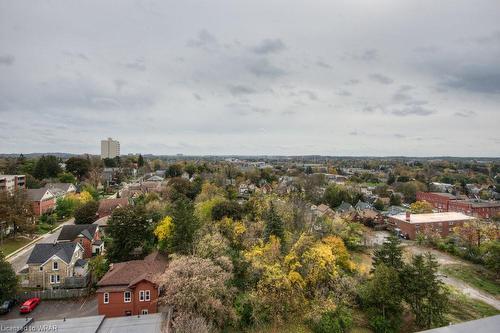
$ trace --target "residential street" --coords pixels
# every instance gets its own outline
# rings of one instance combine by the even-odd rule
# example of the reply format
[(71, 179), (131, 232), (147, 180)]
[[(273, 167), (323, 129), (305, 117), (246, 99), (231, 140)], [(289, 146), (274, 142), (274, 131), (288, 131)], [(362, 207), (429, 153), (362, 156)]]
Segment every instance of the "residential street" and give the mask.
[[(6, 260), (11, 263), (11, 264), (16, 273), (20, 271), (26, 263), (32, 250), (36, 244), (41, 243), (52, 243), (58, 238), (61, 227), (53, 233), (48, 233), (43, 236), (40, 240), (33, 244), (11, 257)], [(61, 224), (60, 227), (64, 225), (70, 224), (74, 224), (74, 218), (72, 218), (67, 221)]]

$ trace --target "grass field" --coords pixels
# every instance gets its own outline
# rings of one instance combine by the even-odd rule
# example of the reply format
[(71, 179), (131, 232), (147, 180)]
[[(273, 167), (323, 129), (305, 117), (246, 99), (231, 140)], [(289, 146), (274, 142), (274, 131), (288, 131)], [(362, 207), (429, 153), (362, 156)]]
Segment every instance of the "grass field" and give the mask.
[(495, 315), (500, 314), (500, 311), (489, 305), (481, 301), (469, 298), (466, 296), (452, 289), (451, 288), (450, 297), (450, 301), (448, 309), (446, 316), (447, 321), (455, 323), (473, 320)]
[(494, 279), (493, 274), (486, 270), (479, 267), (460, 265), (446, 265), (441, 268), (442, 272), (450, 276), (461, 280), (477, 288), (497, 297), (500, 296), (500, 281)]
[(16, 240), (12, 239), (5, 239), (4, 238), (3, 243), (0, 247), (0, 248), (4, 254), (4, 255), (8, 255), (13, 252), (25, 245), (29, 243), (32, 240), (21, 237), (18, 237)]

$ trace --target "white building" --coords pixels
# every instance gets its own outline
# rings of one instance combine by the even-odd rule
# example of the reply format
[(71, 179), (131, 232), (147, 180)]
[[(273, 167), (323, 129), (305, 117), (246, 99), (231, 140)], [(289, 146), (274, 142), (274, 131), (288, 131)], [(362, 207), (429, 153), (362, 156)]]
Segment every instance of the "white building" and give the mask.
[(109, 158), (114, 158), (118, 156), (120, 156), (120, 145), (119, 141), (114, 140), (111, 138), (106, 139), (108, 140), (102, 140), (101, 143), (101, 157), (102, 159)]
[(10, 192), (10, 193), (18, 189), (25, 189), (26, 187), (26, 179), (25, 175), (0, 175), (0, 190), (4, 190)]

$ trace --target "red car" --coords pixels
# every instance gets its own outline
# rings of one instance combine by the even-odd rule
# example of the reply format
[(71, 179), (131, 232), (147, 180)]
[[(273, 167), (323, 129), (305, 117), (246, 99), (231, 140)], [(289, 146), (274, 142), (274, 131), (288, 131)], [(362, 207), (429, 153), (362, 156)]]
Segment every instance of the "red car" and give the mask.
[(34, 310), (34, 309), (40, 302), (41, 301), (40, 298), (35, 297), (27, 300), (21, 305), (20, 309), (20, 313), (23, 314), (29, 313)]

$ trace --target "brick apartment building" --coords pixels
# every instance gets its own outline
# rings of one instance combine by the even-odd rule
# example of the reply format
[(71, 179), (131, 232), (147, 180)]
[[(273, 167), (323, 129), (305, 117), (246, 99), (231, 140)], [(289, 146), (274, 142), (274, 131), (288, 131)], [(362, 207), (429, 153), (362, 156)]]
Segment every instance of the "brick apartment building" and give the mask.
[(439, 212), (458, 212), (479, 218), (490, 218), (500, 213), (500, 202), (496, 201), (490, 201), (466, 199), (465, 200), (450, 193), (426, 192), (417, 192), (416, 197), (418, 201), (427, 201)]
[(402, 234), (412, 240), (414, 240), (419, 232), (433, 231), (439, 233), (442, 237), (446, 237), (451, 233), (453, 228), (462, 224), (467, 221), (474, 220), (474, 217), (468, 216), (462, 213), (456, 212), (445, 212), (421, 214), (411, 214), (407, 211), (406, 214), (400, 214), (389, 217), (389, 223), (400, 230)]
[(0, 175), (0, 191), (4, 190), (10, 192), (10, 193), (16, 190), (23, 189), (27, 188), (26, 187), (26, 179), (25, 175)]
[(449, 202), (453, 200), (457, 200), (457, 197), (454, 195), (449, 193), (431, 192), (417, 192), (416, 197), (417, 201), (426, 201), (430, 203), (438, 212), (448, 212), (449, 208)]
[(136, 260), (119, 263), (114, 264), (101, 280), (97, 284), (98, 288), (97, 292), (98, 298), (98, 313), (107, 317), (112, 317), (138, 315), (150, 314), (158, 312), (158, 306), (159, 288), (156, 282), (157, 276), (164, 272), (167, 266), (167, 259), (157, 252), (154, 252), (142, 260)]
[(485, 219), (493, 217), (500, 214), (500, 202), (492, 202), (477, 200), (454, 200), (449, 202), (449, 211), (459, 212), (476, 217)]

